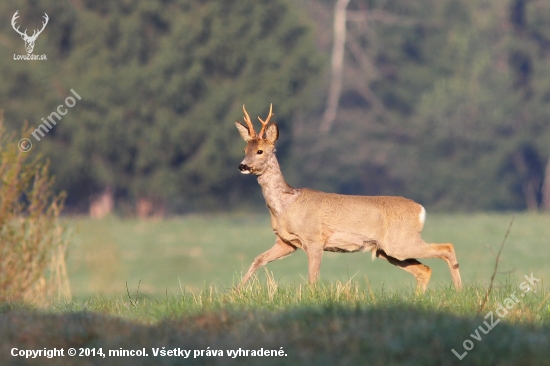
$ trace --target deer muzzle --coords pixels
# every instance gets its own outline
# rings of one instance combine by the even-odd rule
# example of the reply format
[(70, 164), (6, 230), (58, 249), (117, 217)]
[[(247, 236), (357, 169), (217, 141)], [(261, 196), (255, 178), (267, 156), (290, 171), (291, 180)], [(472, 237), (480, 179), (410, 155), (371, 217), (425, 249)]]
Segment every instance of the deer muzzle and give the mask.
[(251, 172), (251, 168), (245, 164), (241, 163), (239, 166), (239, 170), (240, 170), (242, 174), (250, 174)]

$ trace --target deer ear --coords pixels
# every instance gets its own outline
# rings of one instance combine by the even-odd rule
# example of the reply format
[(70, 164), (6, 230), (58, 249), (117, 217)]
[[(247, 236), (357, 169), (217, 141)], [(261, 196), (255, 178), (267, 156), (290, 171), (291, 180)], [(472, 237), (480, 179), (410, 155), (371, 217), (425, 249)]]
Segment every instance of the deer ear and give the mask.
[(273, 122), (267, 128), (266, 133), (265, 131), (266, 139), (267, 141), (273, 144), (278, 140), (279, 134), (279, 130), (277, 124)]
[(247, 142), (251, 140), (252, 138), (250, 134), (250, 132), (247, 127), (238, 122), (235, 122), (237, 129), (238, 129), (241, 136), (245, 142)]

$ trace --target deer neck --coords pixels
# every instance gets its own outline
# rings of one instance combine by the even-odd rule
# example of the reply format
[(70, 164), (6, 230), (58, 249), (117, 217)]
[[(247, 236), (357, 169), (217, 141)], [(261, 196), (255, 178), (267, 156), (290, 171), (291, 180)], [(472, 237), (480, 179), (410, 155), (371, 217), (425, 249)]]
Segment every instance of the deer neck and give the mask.
[(268, 161), (268, 166), (264, 173), (258, 176), (258, 182), (262, 188), (263, 195), (267, 205), (271, 213), (276, 216), (284, 211), (297, 197), (300, 191), (288, 185), (283, 176), (280, 167), (275, 155), (272, 155)]

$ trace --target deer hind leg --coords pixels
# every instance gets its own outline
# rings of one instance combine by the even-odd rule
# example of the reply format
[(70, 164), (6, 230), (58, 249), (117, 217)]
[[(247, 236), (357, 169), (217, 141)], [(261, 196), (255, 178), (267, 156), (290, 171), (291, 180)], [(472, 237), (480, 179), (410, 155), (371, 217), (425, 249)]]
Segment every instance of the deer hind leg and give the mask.
[(240, 289), (249, 279), (259, 267), (266, 265), (266, 264), (275, 260), (281, 259), (289, 255), (296, 250), (296, 248), (282, 241), (282, 240), (278, 238), (274, 246), (265, 252), (259, 255), (255, 258), (246, 274), (243, 277), (237, 289)]
[(376, 257), (386, 259), (390, 263), (412, 274), (416, 279), (417, 283), (417, 287), (416, 289), (417, 293), (425, 293), (428, 284), (432, 273), (431, 269), (415, 259), (399, 260), (391, 256), (389, 256), (382, 250), (376, 250)]
[(452, 277), (455, 288), (459, 291), (462, 287), (462, 283), (460, 274), (459, 269), (459, 265), (456, 256), (455, 252), (454, 247), (451, 243), (437, 244), (428, 244), (429, 248), (430, 246), (429, 253), (435, 258), (440, 258), (446, 261), (449, 267)]
[(409, 253), (411, 258), (439, 258), (445, 260), (449, 267), (454, 285), (457, 291), (462, 288), (462, 283), (454, 247), (451, 243), (437, 244), (436, 243), (430, 244), (425, 243), (422, 241), (419, 246), (415, 247), (414, 253)]

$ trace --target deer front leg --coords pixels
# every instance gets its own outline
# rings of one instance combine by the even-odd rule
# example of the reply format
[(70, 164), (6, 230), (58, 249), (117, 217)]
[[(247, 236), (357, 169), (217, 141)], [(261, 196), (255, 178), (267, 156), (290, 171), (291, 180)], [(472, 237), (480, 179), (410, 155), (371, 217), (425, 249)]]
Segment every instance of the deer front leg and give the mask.
[(323, 252), (323, 248), (321, 247), (318, 248), (312, 245), (306, 246), (306, 251), (308, 259), (308, 266), (309, 284), (314, 283), (318, 280), (320, 272), (320, 267), (322, 259)]
[(275, 245), (271, 248), (265, 252), (257, 256), (251, 265), (249, 269), (242, 279), (241, 282), (237, 288), (239, 290), (249, 279), (259, 267), (266, 265), (266, 264), (275, 260), (281, 259), (289, 255), (296, 250), (296, 248), (286, 243), (277, 237)]

